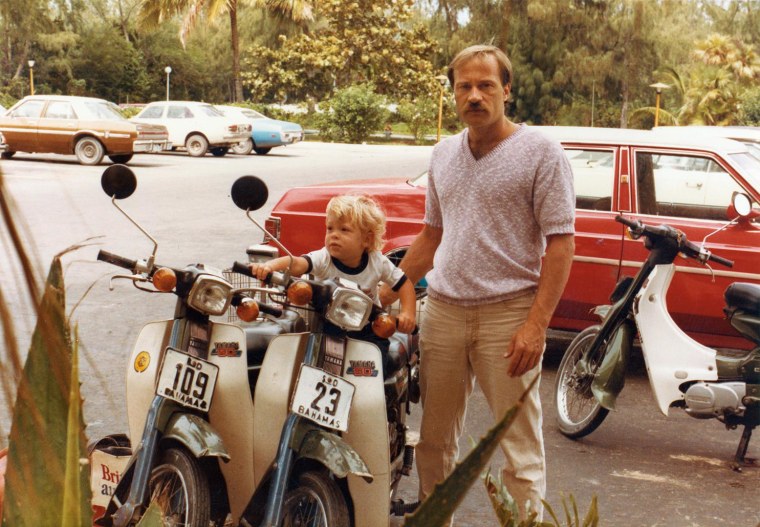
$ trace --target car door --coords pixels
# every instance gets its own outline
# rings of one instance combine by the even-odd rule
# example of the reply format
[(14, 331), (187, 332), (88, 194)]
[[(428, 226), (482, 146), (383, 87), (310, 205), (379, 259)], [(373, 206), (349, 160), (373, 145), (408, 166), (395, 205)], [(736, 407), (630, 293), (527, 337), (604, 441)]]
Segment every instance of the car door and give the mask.
[(170, 139), (172, 143), (178, 146), (184, 146), (189, 133), (194, 131), (194, 126), (197, 126), (195, 116), (193, 110), (186, 105), (172, 104), (168, 106), (166, 116), (166, 125), (170, 132)]
[(38, 151), (37, 146), (37, 129), (40, 118), (45, 105), (45, 101), (34, 99), (24, 101), (13, 109), (1, 120), (2, 124), (0, 130), (3, 134), (10, 151), (15, 151), (34, 152)]
[(553, 328), (579, 330), (599, 320), (591, 313), (595, 306), (608, 303), (608, 298), (619, 277), (622, 246), (622, 228), (614, 219), (619, 210), (627, 210), (629, 206), (619, 187), (618, 168), (621, 162), (620, 149), (616, 147), (571, 143), (564, 143), (563, 148), (573, 170), (576, 197), (575, 252), (569, 280), (552, 322)]
[(49, 101), (38, 123), (38, 148), (42, 151), (61, 154), (71, 154), (73, 146), (72, 142), (75, 134), (79, 128), (77, 115), (70, 101)]
[[(709, 346), (734, 347), (747, 347), (747, 342), (741, 339), (725, 319), (723, 312), (723, 293), (730, 283), (739, 279), (760, 283), (760, 276), (757, 264), (760, 258), (757, 227), (746, 223), (727, 226), (729, 220), (727, 212), (733, 192), (747, 192), (756, 202), (759, 197), (756, 190), (747, 184), (725, 160), (713, 153), (668, 150), (661, 151), (638, 147), (632, 154), (632, 171), (635, 175), (636, 217), (645, 222), (655, 224), (667, 224), (682, 230), (691, 242), (700, 244), (704, 241), (707, 248), (717, 254), (734, 261), (734, 267), (730, 269), (711, 263), (713, 270), (699, 265), (690, 259), (680, 258), (676, 260), (677, 270), (667, 296), (668, 307), (677, 325), (697, 340)], [(648, 254), (641, 241), (625, 238), (623, 245), (623, 267), (625, 274), (634, 274)]]

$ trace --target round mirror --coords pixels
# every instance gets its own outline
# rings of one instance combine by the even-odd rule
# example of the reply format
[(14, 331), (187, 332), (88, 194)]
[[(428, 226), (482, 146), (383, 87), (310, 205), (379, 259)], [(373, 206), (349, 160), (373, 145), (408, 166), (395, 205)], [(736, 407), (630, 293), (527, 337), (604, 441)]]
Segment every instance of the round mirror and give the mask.
[(259, 178), (255, 176), (250, 175), (248, 176), (243, 176), (236, 180), (232, 186), (231, 193), (232, 199), (236, 206), (243, 210), (257, 210), (264, 206), (268, 198), (268, 189), (265, 183)]
[(101, 177), (101, 185), (105, 193), (110, 197), (117, 199), (124, 199), (132, 195), (136, 188), (137, 184), (136, 178), (132, 170), (126, 166), (121, 164), (114, 164), (105, 169)]
[(733, 207), (738, 215), (742, 217), (748, 217), (752, 211), (752, 203), (750, 198), (746, 194), (739, 192), (735, 192), (732, 197), (732, 203)]

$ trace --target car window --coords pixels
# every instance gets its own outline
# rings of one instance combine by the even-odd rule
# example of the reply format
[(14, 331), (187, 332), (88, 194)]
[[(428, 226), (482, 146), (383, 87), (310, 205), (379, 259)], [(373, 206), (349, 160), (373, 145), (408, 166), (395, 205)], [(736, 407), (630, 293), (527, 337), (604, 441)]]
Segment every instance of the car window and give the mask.
[(162, 117), (164, 106), (152, 106), (144, 109), (138, 116), (140, 118), (157, 119)]
[(244, 109), (246, 110), (242, 110), (242, 114), (246, 117), (252, 119), (266, 119), (267, 117), (258, 112), (248, 109)]
[(49, 103), (45, 112), (45, 117), (52, 119), (76, 119), (77, 117), (71, 103), (63, 101), (53, 101)]
[(184, 106), (169, 106), (167, 114), (167, 118), (181, 119), (182, 118), (193, 118), (194, 116), (192, 111), (188, 108)]
[(15, 117), (19, 117), (36, 118), (40, 117), (44, 104), (44, 102), (35, 100), (36, 101), (26, 101), (16, 108), (10, 113), (10, 116)]
[(564, 148), (565, 153), (573, 170), (577, 209), (597, 210), (608, 211), (612, 210), (612, 199), (614, 187), (614, 153), (609, 150), (601, 150), (574, 148)]
[(86, 101), (84, 105), (91, 118), (98, 120), (124, 120), (125, 118), (107, 102), (93, 101)]
[(197, 106), (197, 111), (202, 115), (208, 117), (224, 117), (224, 114), (222, 112), (210, 105), (203, 105), (198, 107)]
[(705, 157), (670, 154), (657, 154), (637, 151), (635, 158), (636, 168), (636, 179), (639, 213), (646, 214), (724, 221), (728, 220), (726, 212), (734, 191), (744, 191), (730, 174), (714, 159)]

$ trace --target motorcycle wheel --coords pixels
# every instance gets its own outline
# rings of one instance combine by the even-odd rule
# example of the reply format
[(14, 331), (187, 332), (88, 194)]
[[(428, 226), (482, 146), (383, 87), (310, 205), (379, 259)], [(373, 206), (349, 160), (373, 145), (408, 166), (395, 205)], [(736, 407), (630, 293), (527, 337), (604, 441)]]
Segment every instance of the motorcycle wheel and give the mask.
[(290, 489), (285, 496), (283, 508), (283, 527), (349, 527), (350, 524), (346, 502), (340, 490), (334, 480), (327, 475), (320, 472), (305, 472), (299, 476), (297, 485)]
[(155, 506), (159, 508), (162, 520), (162, 525), (180, 525), (190, 527), (208, 527), (210, 520), (210, 498), (208, 482), (197, 461), (193, 456), (183, 449), (169, 448), (162, 453), (159, 463), (155, 466), (151, 472), (149, 483), (149, 506)]
[[(561, 433), (570, 438), (580, 438), (593, 432), (603, 422), (609, 411), (600, 405), (591, 390), (593, 375), (589, 374), (581, 375), (576, 372), (576, 365), (584, 356), (600, 330), (600, 326), (592, 326), (578, 334), (569, 345), (558, 368), (555, 385), (555, 400), (557, 408), (557, 420)], [(594, 372), (600, 364), (606, 353), (606, 346), (603, 346), (594, 357), (587, 358), (590, 367)]]

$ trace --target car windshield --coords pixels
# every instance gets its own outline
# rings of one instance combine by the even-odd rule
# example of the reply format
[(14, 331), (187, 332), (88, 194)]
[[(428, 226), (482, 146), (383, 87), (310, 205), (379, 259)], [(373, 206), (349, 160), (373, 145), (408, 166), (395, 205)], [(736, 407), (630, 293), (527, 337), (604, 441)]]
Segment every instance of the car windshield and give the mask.
[(106, 102), (88, 101), (83, 104), (92, 118), (98, 120), (104, 120), (108, 119), (111, 120), (115, 119), (120, 120), (125, 120), (121, 113), (110, 103)]
[(741, 168), (740, 173), (751, 186), (756, 189), (760, 189), (760, 160), (751, 154), (745, 153), (728, 154), (729, 159)]
[(254, 110), (248, 109), (244, 109), (243, 111), (242, 109), (242, 114), (246, 117), (252, 119), (266, 119), (267, 117), (260, 113)]
[(224, 117), (224, 114), (222, 112), (210, 105), (202, 105), (198, 107), (198, 108), (202, 114), (208, 117)]

